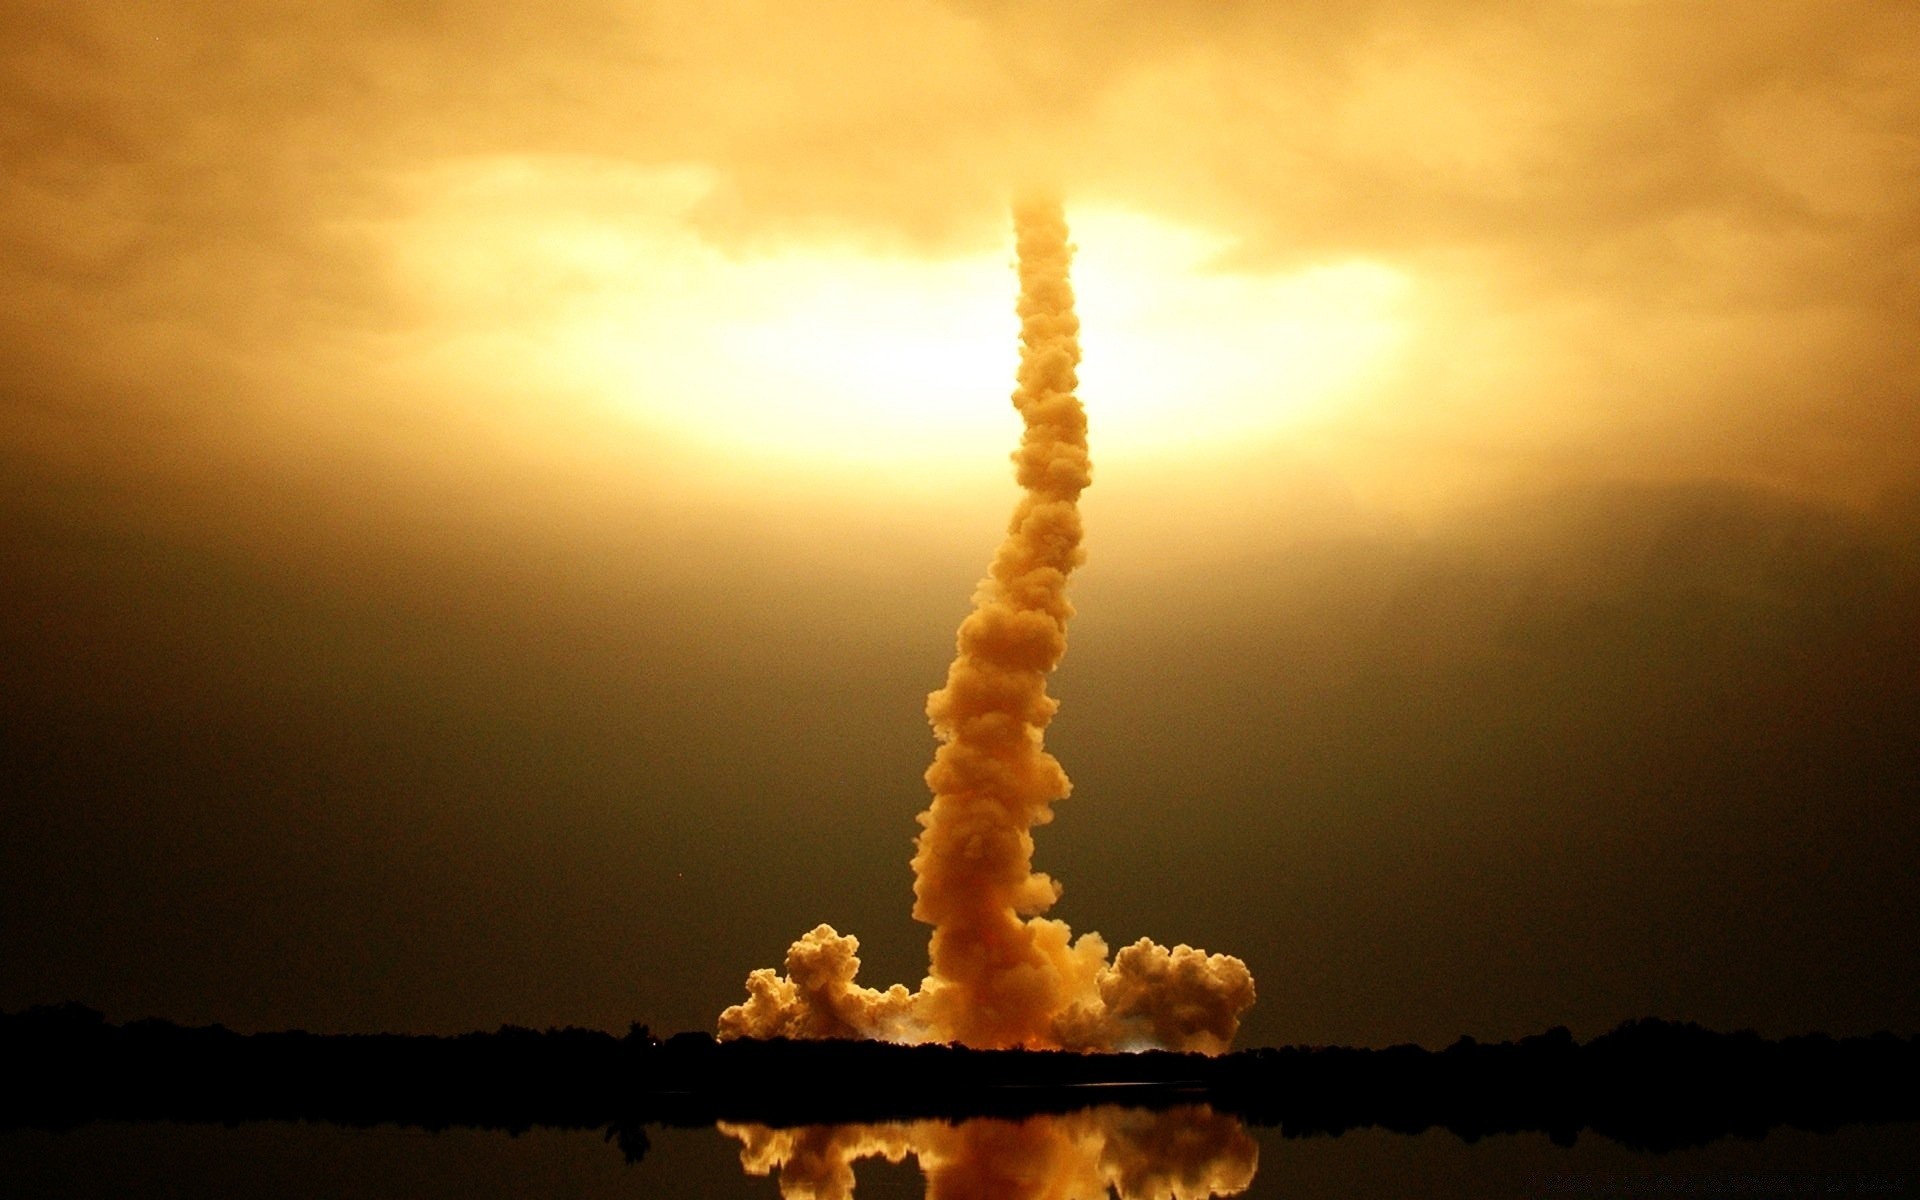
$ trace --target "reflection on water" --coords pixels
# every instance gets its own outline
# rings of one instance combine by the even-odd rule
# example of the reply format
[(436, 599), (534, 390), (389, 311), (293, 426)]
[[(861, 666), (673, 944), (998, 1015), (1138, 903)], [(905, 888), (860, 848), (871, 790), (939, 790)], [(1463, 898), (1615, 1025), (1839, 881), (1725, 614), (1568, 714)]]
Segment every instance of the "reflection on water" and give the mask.
[[(1789, 1127), (1656, 1155), (1591, 1135), (1561, 1147), (1541, 1133), (1488, 1136), (1471, 1143), (1442, 1128), (1408, 1135), (1377, 1127), (1351, 1129), (1338, 1136), (1289, 1136), (1276, 1126), (1239, 1126), (1200, 1111), (1201, 1118), (1155, 1129), (1152, 1113), (1115, 1114), (1124, 1129), (1092, 1134), (1092, 1168), (1077, 1145), (1027, 1154), (1088, 1115), (1039, 1122), (985, 1121), (965, 1128), (935, 1123), (867, 1126), (866, 1133), (895, 1130), (900, 1164), (887, 1165), (885, 1137), (873, 1141), (879, 1161), (849, 1153), (860, 1134), (829, 1129), (716, 1133), (712, 1124), (646, 1124), (647, 1151), (631, 1164), (597, 1129), (536, 1127), (513, 1136), (498, 1130), (262, 1121), (237, 1124), (99, 1121), (59, 1132), (28, 1128), (0, 1130), (0, 1196), (8, 1200), (175, 1200), (186, 1195), (238, 1200), (519, 1200), (554, 1196), (577, 1200), (779, 1200), (774, 1174), (786, 1166), (786, 1195), (845, 1196), (857, 1171), (860, 1200), (931, 1194), (945, 1200), (1102, 1195), (1100, 1180), (1132, 1196), (1237, 1193), (1234, 1200), (1376, 1200), (1383, 1196), (1416, 1196), (1424, 1200), (1767, 1200), (1774, 1197), (1847, 1197), (1853, 1200), (1913, 1200), (1920, 1195), (1920, 1124), (1852, 1125), (1826, 1135)], [(742, 1142), (761, 1172), (742, 1174)], [(1065, 1159), (1064, 1182), (1048, 1173), (1055, 1159)], [(1260, 1142), (1256, 1176), (1248, 1131)], [(1148, 1149), (1171, 1151), (1155, 1162)]]
[(1239, 1120), (1200, 1104), (1159, 1111), (1106, 1107), (1014, 1120), (978, 1118), (956, 1123), (935, 1120), (780, 1128), (720, 1122), (719, 1130), (741, 1141), (740, 1163), (751, 1176), (776, 1175), (782, 1200), (848, 1200), (855, 1195), (855, 1162), (874, 1157), (897, 1163), (913, 1155), (925, 1179), (928, 1200), (975, 1197), (1101, 1200), (1116, 1193), (1123, 1200), (1192, 1200), (1240, 1193), (1250, 1186), (1258, 1165), (1258, 1145)]

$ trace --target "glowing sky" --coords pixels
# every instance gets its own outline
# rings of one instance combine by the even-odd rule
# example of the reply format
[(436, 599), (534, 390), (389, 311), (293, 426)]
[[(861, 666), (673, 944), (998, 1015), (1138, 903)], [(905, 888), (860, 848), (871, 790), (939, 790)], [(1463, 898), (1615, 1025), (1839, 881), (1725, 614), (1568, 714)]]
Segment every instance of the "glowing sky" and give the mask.
[(577, 1023), (703, 1028), (746, 972), (819, 920), (857, 929), (876, 978), (918, 971), (906, 859), (931, 739), (920, 712), (1011, 502), (1013, 319), (1007, 197), (1034, 182), (1061, 190), (1073, 231), (1096, 480), (1052, 747), (1078, 785), (1037, 851), (1075, 925), (1233, 948), (1262, 981), (1244, 1041), (1449, 1039), (1658, 1014), (1771, 1029), (1915, 1027), (1917, 902), (1920, 542), (1920, 32), (1906, 3), (836, 3), (19, 3), (0, 28), (0, 805), (0, 1006), (86, 998), (118, 1015), (370, 1029)]
[[(454, 162), (409, 184), (419, 205), (390, 232), (404, 292), (446, 329), (419, 369), (500, 380), (584, 407), (600, 421), (622, 417), (685, 442), (694, 454), (740, 456), (897, 486), (932, 475), (945, 484), (1003, 456), (1008, 443), (1008, 412), (981, 399), (1007, 390), (1003, 349), (1018, 331), (1006, 299), (1010, 233), (975, 251), (904, 257), (839, 238), (740, 256), (688, 234), (688, 213), (718, 186), (710, 171), (624, 168), (597, 160), (521, 158)], [(1356, 258), (1276, 273), (1247, 274), (1218, 268), (1232, 240), (1140, 213), (1098, 208), (1074, 213), (1082, 250), (1075, 268), (1096, 334), (1086, 382), (1103, 397), (1103, 446), (1109, 459), (1183, 456), (1316, 422), (1390, 365), (1406, 336), (1402, 311), (1412, 281), (1394, 268)]]

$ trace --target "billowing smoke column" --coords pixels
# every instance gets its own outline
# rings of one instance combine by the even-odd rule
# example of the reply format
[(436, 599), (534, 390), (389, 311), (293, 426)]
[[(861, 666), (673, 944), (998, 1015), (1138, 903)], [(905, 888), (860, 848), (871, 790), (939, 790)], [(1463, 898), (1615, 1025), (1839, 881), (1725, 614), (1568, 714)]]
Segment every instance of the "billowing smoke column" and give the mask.
[(1077, 398), (1078, 326), (1068, 274), (1071, 252), (1061, 206), (1049, 200), (1016, 206), (1022, 352), (1013, 399), (1026, 428), (1014, 461), (1022, 494), (1002, 544), (961, 628), (945, 687), (929, 696), (927, 712), (941, 744), (926, 777), (934, 796), (917, 839), (914, 918), (932, 925), (929, 974), (917, 993), (896, 985), (883, 993), (856, 985), (858, 941), (822, 924), (790, 948), (783, 976), (762, 968), (747, 978), (748, 1001), (721, 1014), (719, 1036), (936, 1040), (982, 1047), (1130, 1048), (1151, 1046), (1216, 1053), (1226, 1050), (1255, 994), (1251, 975), (1240, 959), (1140, 940), (1112, 958), (1097, 932), (1074, 939), (1066, 923), (1042, 916), (1062, 894), (1059, 883), (1032, 869), (1032, 827), (1047, 823), (1071, 784), (1041, 739), (1057, 707), (1044, 684), (1065, 653), (1068, 575), (1084, 560), (1077, 498), (1091, 480), (1085, 413)]

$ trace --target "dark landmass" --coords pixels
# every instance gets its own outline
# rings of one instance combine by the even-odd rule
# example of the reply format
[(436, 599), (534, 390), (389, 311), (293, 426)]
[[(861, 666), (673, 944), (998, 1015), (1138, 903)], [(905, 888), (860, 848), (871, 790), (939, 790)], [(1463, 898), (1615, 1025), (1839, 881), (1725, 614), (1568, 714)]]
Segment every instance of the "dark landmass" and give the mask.
[(1066, 1112), (1100, 1103), (1156, 1107), (1198, 1102), (1296, 1137), (1374, 1127), (1411, 1133), (1442, 1127), (1469, 1141), (1494, 1133), (1540, 1131), (1566, 1144), (1588, 1130), (1641, 1150), (1665, 1151), (1729, 1136), (1758, 1137), (1777, 1125), (1827, 1132), (1848, 1123), (1920, 1120), (1920, 1038), (1888, 1034), (1840, 1039), (1818, 1034), (1774, 1040), (1654, 1019), (1632, 1021), (1580, 1045), (1564, 1027), (1514, 1042), (1483, 1044), (1464, 1038), (1440, 1052), (1407, 1045), (1382, 1050), (1296, 1047), (1247, 1050), (1216, 1058), (1160, 1052), (1100, 1055), (855, 1042), (717, 1041), (702, 1033), (657, 1039), (637, 1024), (624, 1036), (574, 1028), (539, 1031), (513, 1027), (461, 1036), (250, 1034), (149, 1019), (116, 1026), (91, 1009), (71, 1004), (0, 1015), (0, 1128), (63, 1128), (100, 1120), (202, 1121), (309, 1120), (354, 1125), (604, 1128), (633, 1158), (644, 1152), (646, 1124), (703, 1125), (719, 1120), (791, 1125)]

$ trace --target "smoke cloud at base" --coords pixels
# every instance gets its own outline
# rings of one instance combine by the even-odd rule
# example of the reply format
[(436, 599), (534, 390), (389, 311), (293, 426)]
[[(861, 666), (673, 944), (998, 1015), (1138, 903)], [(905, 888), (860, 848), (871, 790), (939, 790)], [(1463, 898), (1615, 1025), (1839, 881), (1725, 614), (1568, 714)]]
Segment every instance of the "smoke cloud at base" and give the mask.
[(1078, 325), (1069, 277), (1072, 249), (1059, 202), (1037, 201), (1015, 206), (1022, 350), (1013, 402), (1025, 425), (1013, 462), (1023, 493), (959, 636), (945, 686), (928, 697), (927, 713), (941, 744), (925, 777), (932, 792), (913, 860), (916, 920), (932, 925), (929, 974), (915, 993), (898, 984), (882, 992), (857, 985), (858, 941), (822, 924), (790, 947), (783, 976), (765, 968), (749, 974), (747, 1002), (724, 1010), (717, 1025), (720, 1037), (868, 1038), (955, 1042), (971, 1046), (1105, 1050), (1155, 1047), (1209, 1053), (1226, 1051), (1256, 993), (1250, 972), (1239, 958), (1141, 939), (1113, 956), (1097, 932), (1075, 938), (1066, 923), (1042, 916), (1061, 896), (1061, 884), (1032, 868), (1033, 827), (1047, 823), (1072, 786), (1058, 761), (1043, 748), (1043, 733), (1058, 707), (1044, 683), (1065, 654), (1069, 575), (1084, 560), (1078, 498), (1091, 481), (1086, 415), (1077, 397)]

